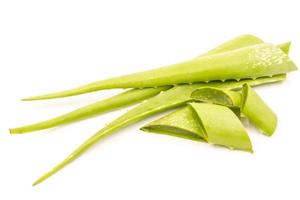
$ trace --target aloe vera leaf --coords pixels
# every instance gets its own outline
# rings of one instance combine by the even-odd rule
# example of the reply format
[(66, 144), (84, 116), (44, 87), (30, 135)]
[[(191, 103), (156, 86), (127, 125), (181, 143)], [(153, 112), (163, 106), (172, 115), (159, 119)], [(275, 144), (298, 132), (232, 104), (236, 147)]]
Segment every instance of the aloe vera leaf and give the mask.
[(228, 108), (224, 106), (204, 103), (188, 103), (190, 105), (175, 111), (142, 127), (141, 130), (157, 133), (167, 134), (173, 136), (182, 137), (188, 139), (192, 139), (200, 141), (206, 141), (210, 143), (225, 146), (230, 148), (243, 150), (252, 152), (252, 146), (245, 129), (236, 115)]
[(61, 92), (28, 98), (24, 100), (34, 100), (54, 98), (79, 94), (105, 89), (122, 88), (137, 88), (154, 87), (166, 85), (170, 85), (184, 83), (205, 82), (215, 80), (241, 79), (244, 78), (255, 78), (263, 76), (270, 76), (285, 73), (296, 70), (296, 66), (280, 48), (274, 45), (262, 43), (220, 53), (200, 57), (184, 62), (168, 66), (118, 77), (96, 82), (70, 90)]
[(248, 135), (244, 127), (237, 116), (233, 112), (232, 110), (225, 106), (218, 105), (214, 104), (196, 103), (192, 103), (188, 104), (194, 109), (198, 116), (198, 123), (201, 124), (202, 129), (203, 129), (209, 143), (225, 146), (230, 148), (243, 150), (252, 152), (252, 146)]
[[(221, 53), (227, 51), (252, 45), (258, 44), (263, 42), (262, 40), (255, 36), (247, 34), (236, 37), (220, 45), (206, 53), (198, 56), (197, 59), (202, 56), (205, 55), (211, 55), (217, 53)], [(27, 101), (31, 100), (39, 100), (55, 98), (65, 97), (83, 94), (85, 93), (92, 92), (100, 90), (96, 88), (98, 83), (99, 82), (95, 82), (87, 85), (81, 86), (77, 88), (72, 89), (45, 95), (38, 96), (27, 98), (22, 99)]]
[(177, 86), (161, 93), (149, 99), (130, 110), (113, 121), (88, 139), (73, 152), (64, 160), (41, 177), (32, 184), (36, 185), (43, 181), (64, 167), (82, 154), (94, 144), (101, 139), (105, 138), (107, 136), (116, 132), (120, 129), (135, 123), (155, 114), (177, 107), (181, 106), (188, 102), (193, 100), (190, 97), (192, 92), (197, 88), (210, 86), (215, 87), (220, 87), (226, 89), (236, 89), (241, 88), (244, 83), (247, 83), (253, 86), (258, 85), (280, 81), (285, 79), (286, 75), (279, 75), (271, 77), (266, 77), (258, 78), (254, 80), (250, 79), (238, 81), (215, 82), (207, 83), (202, 83), (189, 85), (187, 84)]
[(235, 91), (227, 90), (222, 89), (214, 87), (204, 87), (196, 90), (191, 94), (191, 98), (197, 101), (212, 103), (220, 105), (222, 105), (230, 107), (240, 107), (241, 105), (242, 97), (241, 93)]
[(160, 118), (142, 127), (141, 130), (149, 132), (153, 132), (156, 133), (169, 135), (183, 138), (193, 140), (200, 141), (204, 141), (205, 136), (202, 128), (198, 122), (196, 114), (190, 106), (185, 106), (182, 108), (180, 108), (172, 112), (167, 115)]
[(75, 110), (51, 119), (32, 124), (16, 128), (9, 129), (11, 134), (17, 134), (24, 133), (41, 130), (54, 127), (60, 125), (70, 123), (76, 121), (82, 120), (90, 117), (98, 115), (102, 113), (110, 111), (126, 106), (136, 103), (149, 98), (156, 95), (162, 91), (166, 90), (170, 88), (170, 86), (163, 86), (161, 87), (153, 88), (137, 89), (133, 89), (100, 101), (94, 103), (80, 108)]
[(241, 111), (243, 115), (247, 117), (250, 121), (252, 123), (267, 136), (271, 136), (274, 132), (276, 128), (277, 124), (277, 119), (276, 115), (270, 108), (259, 96), (248, 84), (244, 84), (242, 90), (243, 98), (241, 107)]
[(243, 116), (245, 116), (259, 129), (266, 135), (271, 136), (274, 132), (276, 128), (277, 122), (277, 118), (275, 114), (267, 105), (247, 83), (243, 85), (242, 93), (239, 92), (210, 87), (202, 88), (196, 90), (192, 93), (191, 98), (198, 101), (207, 102), (227, 106), (239, 108), (239, 109)]

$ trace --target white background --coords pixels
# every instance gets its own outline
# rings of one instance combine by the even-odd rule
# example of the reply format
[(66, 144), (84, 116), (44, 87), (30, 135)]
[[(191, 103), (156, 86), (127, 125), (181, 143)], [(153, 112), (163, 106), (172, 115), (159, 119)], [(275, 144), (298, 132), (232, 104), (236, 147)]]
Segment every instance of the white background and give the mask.
[(154, 1), (65, 1), (61, 0), (45, 1), (29, 1), (2, 0), (0, 4), (0, 85), (1, 89), (0, 128), (0, 200), (32, 199), (132, 199), (246, 199), (300, 199), (300, 174), (299, 91), (300, 86), (299, 72), (290, 73), (286, 82), (258, 88), (258, 92), (279, 116), (279, 123), (276, 133), (270, 138), (261, 135), (252, 128), (249, 132), (254, 148), (254, 154), (229, 150), (191, 141), (156, 134), (144, 133), (138, 130), (149, 119), (125, 129), (101, 142), (73, 163), (37, 187), (30, 186), (34, 180), (61, 160), (83, 141), (126, 110), (117, 111), (75, 124), (24, 135), (9, 135), (8, 128), (38, 121), (63, 113), (119, 92), (118, 90), (104, 91), (65, 99), (35, 102), (21, 102), (20, 98), (47, 92), (64, 89), (93, 81), (136, 71), (148, 69), (189, 59), (235, 36), (246, 33), (255, 34), (268, 42), (279, 43), (291, 40), (293, 44), (290, 55), (296, 63), (300, 64), (300, 34), (299, 23), (300, 15), (298, 1), (264, 1), (260, 0), (242, 1)]

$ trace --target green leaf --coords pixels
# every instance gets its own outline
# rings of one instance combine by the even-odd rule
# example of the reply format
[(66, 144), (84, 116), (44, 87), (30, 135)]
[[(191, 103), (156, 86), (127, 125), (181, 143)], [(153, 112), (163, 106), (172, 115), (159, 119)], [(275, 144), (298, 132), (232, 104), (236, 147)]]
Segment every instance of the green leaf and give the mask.
[(141, 130), (145, 131), (169, 135), (198, 141), (204, 141), (205, 135), (203, 129), (199, 123), (198, 122), (197, 116), (191, 106), (185, 106), (182, 108), (180, 108), (173, 112), (169, 113), (169, 114), (150, 123), (142, 127)]
[(248, 84), (244, 84), (242, 89), (242, 93), (223, 89), (210, 87), (202, 88), (196, 90), (192, 93), (191, 97), (195, 100), (203, 102), (206, 102), (223, 105), (231, 107), (240, 108), (234, 110), (239, 111), (242, 115), (247, 117), (260, 131), (266, 135), (271, 136), (274, 132), (276, 128), (277, 124), (277, 119), (276, 115), (268, 106), (258, 95)]
[(153, 88), (137, 89), (133, 89), (100, 101), (94, 103), (80, 108), (62, 115), (53, 118), (48, 120), (42, 121), (37, 123), (15, 128), (11, 128), (10, 131), (11, 134), (19, 134), (24, 133), (41, 130), (54, 127), (60, 125), (66, 124), (81, 120), (95, 116), (110, 111), (124, 107), (141, 101), (149, 98), (158, 94), (162, 91), (166, 90), (170, 88), (170, 86), (163, 86), (161, 87)]
[(286, 73), (297, 69), (294, 63), (289, 58), (286, 53), (276, 46), (271, 44), (261, 43), (262, 44), (257, 44), (240, 48), (220, 53), (210, 54), (206, 54), (200, 57), (176, 64), (155, 69), (104, 80), (96, 82), (73, 89), (65, 91), (49, 94), (28, 98), (23, 100), (36, 100), (63, 97), (81, 94), (105, 89), (122, 88), (138, 88), (153, 87), (186, 83), (205, 82), (217, 80), (223, 80), (234, 79), (238, 80), (248, 78), (256, 78), (264, 76), (271, 76)]
[(213, 104), (199, 103), (190, 103), (189, 106), (184, 107), (148, 124), (141, 129), (147, 131), (165, 134), (201, 141), (207, 141), (210, 143), (225, 146), (234, 149), (238, 149), (252, 152), (252, 148), (250, 140), (245, 129), (236, 115), (227, 107)]
[(259, 96), (248, 84), (244, 84), (242, 90), (243, 98), (242, 102), (241, 109), (242, 114), (246, 116), (250, 121), (252, 123), (267, 136), (271, 136), (274, 132), (276, 128), (277, 124), (277, 119), (276, 115), (271, 109)]

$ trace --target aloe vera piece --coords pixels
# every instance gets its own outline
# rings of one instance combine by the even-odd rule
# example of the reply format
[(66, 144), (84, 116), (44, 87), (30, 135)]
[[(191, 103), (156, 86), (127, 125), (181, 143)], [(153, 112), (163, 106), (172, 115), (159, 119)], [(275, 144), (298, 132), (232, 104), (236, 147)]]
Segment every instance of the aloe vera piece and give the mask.
[(197, 88), (210, 86), (214, 87), (218, 87), (226, 89), (234, 89), (241, 88), (244, 83), (247, 83), (252, 86), (275, 82), (280, 81), (285, 79), (286, 75), (279, 75), (271, 77), (266, 77), (258, 78), (254, 80), (250, 79), (250, 80), (233, 81), (219, 82), (203, 83), (188, 85), (180, 85), (170, 89), (155, 96), (149, 99), (117, 118), (88, 139), (73, 152), (64, 160), (41, 177), (32, 184), (36, 185), (43, 181), (64, 167), (82, 154), (94, 144), (98, 141), (110, 135), (127, 126), (135, 123), (155, 114), (183, 105), (188, 102), (193, 100), (190, 97), (192, 92)]
[(210, 143), (225, 146), (230, 148), (248, 151), (252, 152), (252, 146), (245, 129), (235, 114), (227, 107), (218, 105), (201, 103), (190, 103), (190, 105), (175, 111), (142, 127), (141, 130), (150, 132), (159, 133), (200, 141), (207, 141)]
[(249, 118), (250, 122), (252, 123), (267, 136), (271, 136), (274, 132), (276, 128), (277, 124), (277, 119), (276, 115), (269, 107), (259, 96), (248, 84), (244, 84), (242, 90), (243, 98), (242, 102), (241, 109), (242, 114)]
[(214, 87), (204, 87), (196, 90), (191, 94), (191, 98), (197, 101), (212, 103), (226, 106), (233, 107), (240, 107), (241, 105), (242, 97), (241, 93), (235, 91), (227, 90), (222, 89)]
[(225, 146), (230, 148), (243, 150), (252, 152), (252, 146), (250, 140), (246, 131), (244, 127), (237, 116), (228, 107), (219, 105), (212, 104), (196, 103), (191, 103), (189, 104), (197, 114), (199, 122), (197, 123), (201, 124), (202, 129), (203, 129), (209, 143)]
[(261, 130), (261, 132), (269, 136), (273, 134), (276, 128), (277, 124), (277, 119), (276, 115), (267, 105), (247, 83), (243, 85), (242, 93), (234, 91), (224, 90), (217, 88), (201, 88), (194, 91), (191, 96), (193, 99), (204, 102), (208, 102), (233, 107), (237, 107), (242, 114), (242, 115), (247, 117), (257, 128)]
[(185, 106), (182, 108), (180, 108), (172, 112), (167, 115), (160, 118), (142, 127), (141, 130), (149, 132), (153, 132), (156, 133), (169, 135), (183, 138), (193, 140), (200, 141), (204, 141), (205, 136), (203, 130), (201, 126), (198, 122), (197, 116), (193, 109), (189, 106)]
[(24, 99), (27, 100), (34, 100), (54, 98), (75, 95), (104, 89), (123, 88), (138, 88), (153, 87), (186, 83), (204, 82), (216, 80), (240, 79), (247, 78), (255, 78), (263, 76), (272, 76), (278, 74), (286, 73), (291, 71), (296, 70), (296, 66), (280, 48), (274, 45), (262, 43), (216, 54), (201, 56), (201, 57), (184, 62), (168, 66), (146, 71), (118, 77), (96, 82), (70, 90)]
[(54, 127), (60, 125), (69, 123), (85, 119), (94, 116), (126, 106), (136, 103), (149, 98), (156, 95), (162, 91), (166, 90), (170, 88), (170, 86), (163, 86), (161, 87), (153, 88), (137, 89), (133, 89), (103, 100), (94, 103), (80, 108), (54, 118), (25, 126), (10, 129), (10, 134), (17, 134), (24, 133), (41, 130)]

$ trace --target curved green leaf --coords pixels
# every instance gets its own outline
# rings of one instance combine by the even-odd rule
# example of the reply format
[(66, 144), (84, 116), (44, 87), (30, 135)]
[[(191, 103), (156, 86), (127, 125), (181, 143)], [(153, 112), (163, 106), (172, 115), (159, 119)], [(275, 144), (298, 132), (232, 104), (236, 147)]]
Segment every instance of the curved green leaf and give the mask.
[(251, 122), (266, 135), (271, 136), (274, 132), (276, 128), (277, 124), (277, 119), (276, 115), (269, 107), (259, 96), (248, 84), (244, 84), (242, 90), (243, 98), (242, 102), (241, 109), (242, 114), (246, 116), (250, 121)]
[(209, 143), (225, 146), (230, 148), (243, 150), (252, 152), (252, 146), (250, 140), (244, 127), (237, 116), (228, 107), (219, 105), (212, 104), (198, 103), (191, 103), (189, 104), (197, 114), (200, 123), (203, 129)]
[(185, 106), (182, 108), (180, 108), (172, 112), (167, 115), (160, 118), (142, 127), (141, 130), (149, 132), (151, 132), (175, 136), (198, 141), (204, 141), (205, 136), (202, 128), (198, 121), (196, 114), (193, 109), (189, 106)]
[(247, 83), (243, 85), (242, 93), (233, 91), (225, 90), (218, 88), (209, 87), (205, 88), (201, 88), (194, 91), (191, 96), (194, 100), (213, 103), (233, 107), (238, 107), (242, 115), (247, 117), (252, 123), (266, 135), (271, 136), (274, 132), (276, 128), (277, 122), (277, 118), (275, 114), (267, 105)]

